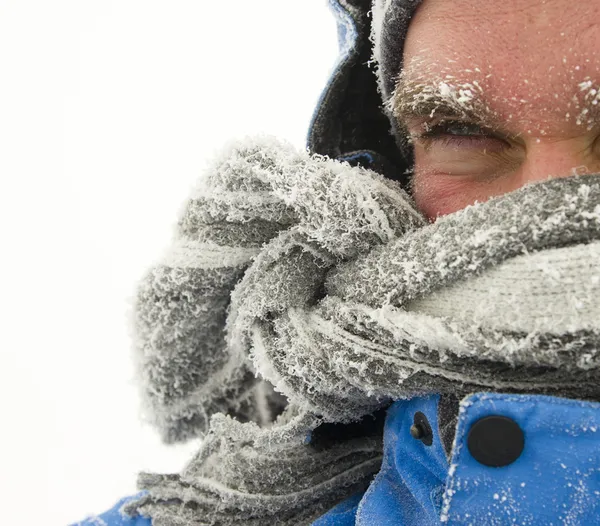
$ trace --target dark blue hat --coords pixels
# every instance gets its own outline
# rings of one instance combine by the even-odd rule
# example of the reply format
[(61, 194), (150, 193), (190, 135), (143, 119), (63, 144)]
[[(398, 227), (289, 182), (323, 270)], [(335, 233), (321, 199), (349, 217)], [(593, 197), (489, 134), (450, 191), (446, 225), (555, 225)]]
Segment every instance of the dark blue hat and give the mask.
[(402, 66), (402, 50), (409, 23), (421, 0), (330, 0), (330, 4), (338, 22), (338, 33), (341, 54), (337, 65), (322, 95), (315, 111), (309, 131), (307, 145), (310, 151), (364, 166), (375, 170), (390, 178), (398, 180), (406, 186), (408, 179), (407, 172), (412, 165), (411, 153), (384, 104), (392, 94)]

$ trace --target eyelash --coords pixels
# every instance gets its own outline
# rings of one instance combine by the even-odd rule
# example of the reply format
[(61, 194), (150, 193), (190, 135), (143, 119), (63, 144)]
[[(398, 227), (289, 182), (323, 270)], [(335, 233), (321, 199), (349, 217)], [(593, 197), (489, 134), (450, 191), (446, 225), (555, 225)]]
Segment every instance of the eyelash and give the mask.
[[(502, 140), (490, 131), (482, 127), (475, 124), (461, 121), (451, 120), (438, 122), (432, 125), (426, 125), (427, 130), (415, 138), (422, 141), (427, 145), (435, 142), (441, 146), (461, 146), (467, 143), (473, 143), (474, 140), (487, 140), (491, 139)], [(465, 133), (451, 133), (452, 129), (458, 127), (464, 129), (476, 130), (482, 133), (471, 134)]]

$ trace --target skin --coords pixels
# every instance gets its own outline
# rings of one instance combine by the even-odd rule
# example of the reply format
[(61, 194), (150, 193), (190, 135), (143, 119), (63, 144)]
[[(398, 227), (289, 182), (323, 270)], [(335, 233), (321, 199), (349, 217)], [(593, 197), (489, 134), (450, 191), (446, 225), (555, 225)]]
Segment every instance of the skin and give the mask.
[[(411, 190), (418, 207), (430, 220), (545, 179), (600, 171), (600, 103), (600, 71), (600, 2), (593, 0), (424, 0), (411, 22), (404, 47), (404, 71), (391, 104), (414, 149), (415, 161)], [(416, 110), (416, 101), (426, 99), (434, 94), (428, 113)], [(446, 98), (452, 111), (435, 101)]]

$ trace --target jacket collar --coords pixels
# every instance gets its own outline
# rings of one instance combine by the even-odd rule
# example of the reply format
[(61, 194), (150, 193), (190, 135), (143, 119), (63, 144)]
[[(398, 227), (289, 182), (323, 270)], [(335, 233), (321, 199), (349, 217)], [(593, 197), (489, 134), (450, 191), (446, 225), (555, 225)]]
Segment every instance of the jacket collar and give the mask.
[[(388, 411), (384, 433), (384, 457), (381, 470), (359, 503), (356, 519), (358, 525), (378, 524), (382, 525), (439, 524), (440, 520), (449, 524), (512, 524), (515, 520), (520, 524), (598, 524), (600, 509), (600, 403), (581, 401), (548, 396), (492, 393), (476, 393), (461, 400), (451, 458), (447, 459), (439, 431), (438, 415), (439, 395), (421, 397), (395, 402)], [(410, 433), (418, 412), (425, 416), (431, 431), (431, 445)]]

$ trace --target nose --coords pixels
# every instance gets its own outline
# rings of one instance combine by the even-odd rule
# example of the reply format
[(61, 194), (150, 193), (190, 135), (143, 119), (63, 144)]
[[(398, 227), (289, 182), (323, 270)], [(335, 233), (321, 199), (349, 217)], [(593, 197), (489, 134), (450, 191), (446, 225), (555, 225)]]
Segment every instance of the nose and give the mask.
[(527, 153), (525, 160), (521, 166), (519, 186), (538, 181), (546, 180), (550, 178), (565, 177), (591, 173), (600, 172), (600, 147), (596, 144), (600, 141), (587, 137), (580, 137), (560, 140), (544, 138), (533, 139), (526, 144)]

